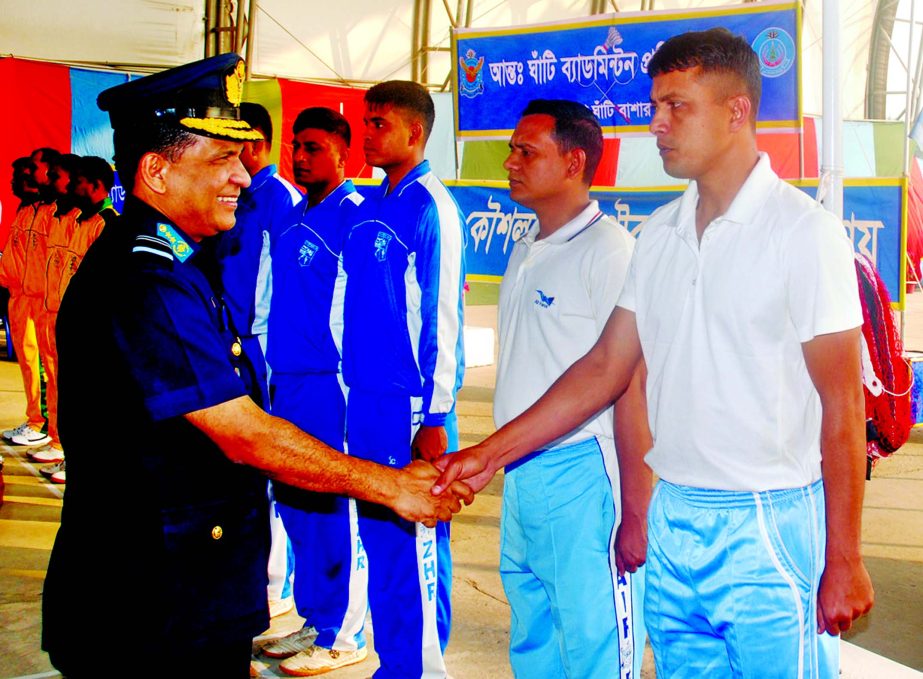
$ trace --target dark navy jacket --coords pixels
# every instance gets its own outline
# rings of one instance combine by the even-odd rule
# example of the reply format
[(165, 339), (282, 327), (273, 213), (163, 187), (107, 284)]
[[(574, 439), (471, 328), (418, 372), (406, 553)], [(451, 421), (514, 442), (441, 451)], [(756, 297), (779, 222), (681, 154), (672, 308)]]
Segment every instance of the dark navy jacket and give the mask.
[(59, 419), (62, 442), (67, 452), (68, 481), (61, 522), (48, 569), (43, 600), (43, 647), (63, 672), (85, 672), (102, 629), (112, 629), (112, 599), (135, 610), (130, 627), (130, 656), (143, 664), (151, 655), (250, 638), (267, 628), (266, 573), (269, 539), (265, 477), (248, 467), (233, 463), (201, 432), (182, 416), (248, 394), (252, 368), (236, 349), (222, 302), (208, 281), (218, 268), (175, 224), (137, 199), (128, 199), (122, 219), (104, 231), (88, 253), (64, 297), (56, 326), (60, 365)]

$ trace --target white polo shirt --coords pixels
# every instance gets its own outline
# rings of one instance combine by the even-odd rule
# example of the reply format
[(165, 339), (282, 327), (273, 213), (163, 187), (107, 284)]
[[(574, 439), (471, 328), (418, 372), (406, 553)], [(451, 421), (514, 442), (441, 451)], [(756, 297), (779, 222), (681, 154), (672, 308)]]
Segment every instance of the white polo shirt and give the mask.
[[(515, 245), (500, 287), (499, 320), (500, 351), (494, 400), (494, 419), (498, 427), (513, 419), (534, 403), (566, 369), (592, 347), (601, 333), (619, 296), (634, 247), (634, 239), (625, 229), (600, 212), (596, 201), (592, 201), (578, 216), (546, 238), (537, 240), (538, 223)], [(573, 442), (595, 435), (613, 439), (612, 409), (608, 408), (550, 446)]]
[(802, 355), (802, 343), (820, 335), (859, 327), (862, 321), (852, 250), (841, 222), (803, 193), (780, 180), (771, 169), (768, 156), (763, 154), (726, 213), (709, 224), (697, 244), (695, 218), (698, 193), (694, 181), (681, 197), (653, 213), (642, 231), (619, 305), (634, 312), (649, 373), (647, 383), (649, 418), (655, 444), (645, 460), (660, 477), (673, 483), (702, 488), (755, 491), (804, 486), (820, 478), (821, 406)]

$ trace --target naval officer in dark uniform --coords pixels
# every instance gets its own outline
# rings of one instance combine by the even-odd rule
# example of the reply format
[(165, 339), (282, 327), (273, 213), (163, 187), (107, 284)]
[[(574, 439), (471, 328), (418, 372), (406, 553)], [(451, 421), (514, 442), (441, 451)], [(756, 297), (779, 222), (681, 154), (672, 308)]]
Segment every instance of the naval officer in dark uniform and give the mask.
[[(342, 493), (385, 504), (412, 521), (446, 520), (472, 497), (466, 486), (447, 502), (429, 493), (436, 469), (422, 465), (395, 470), (343, 455), (330, 449), (287, 422), (266, 414), (250, 397), (255, 394), (254, 373), (222, 302), (213, 259), (202, 240), (233, 227), (238, 196), (250, 180), (239, 159), (243, 142), (261, 137), (238, 117), (244, 63), (235, 55), (223, 55), (123, 84), (100, 94), (99, 107), (109, 112), (114, 131), (116, 167), (129, 194), (122, 217), (91, 248), (62, 301), (57, 327), (60, 362), (60, 431), (68, 452), (68, 481), (61, 522), (48, 569), (43, 600), (43, 645), (53, 664), (69, 678), (116, 676), (248, 677), (251, 639), (267, 628), (266, 567), (269, 540), (265, 475), (310, 490)], [(99, 641), (110, 634), (121, 639), (122, 655), (99, 654)], [(109, 440), (97, 425), (101, 413), (119, 436)]]

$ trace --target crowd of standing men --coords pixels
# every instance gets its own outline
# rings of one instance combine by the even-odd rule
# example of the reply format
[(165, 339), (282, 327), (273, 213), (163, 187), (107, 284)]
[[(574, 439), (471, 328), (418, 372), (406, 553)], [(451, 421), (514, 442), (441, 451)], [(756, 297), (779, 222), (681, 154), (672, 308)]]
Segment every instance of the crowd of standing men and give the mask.
[[(272, 132), (269, 117), (257, 106), (239, 111), (243, 70), (237, 55), (223, 55), (127, 83), (99, 95), (113, 125), (116, 167), (128, 195), (118, 227), (106, 230), (93, 246), (65, 298), (56, 327), (61, 353), (61, 431), (69, 452), (69, 484), (43, 595), (43, 644), (53, 663), (69, 677), (96, 675), (89, 635), (106, 623), (93, 598), (100, 589), (133, 591), (144, 614), (137, 636), (151, 676), (176, 671), (220, 677), (247, 676), (252, 638), (268, 626), (267, 567), (270, 544), (266, 475), (273, 480), (277, 512), (288, 519), (296, 560), (296, 601), (313, 628), (292, 640), (282, 670), (294, 675), (316, 674), (366, 658), (363, 624), (368, 607), (375, 612), (381, 676), (442, 676), (449, 625), (450, 561), (446, 520), (474, 497), (463, 483), (441, 497), (430, 492), (439, 471), (429, 462), (457, 445), (453, 402), (462, 377), (463, 236), (458, 208), (422, 158), (435, 113), (426, 89), (409, 82), (385, 83), (369, 91), (366, 151), (389, 177), (378, 196), (352, 217), (347, 211), (364, 203), (342, 176), (351, 132), (340, 114), (312, 108), (300, 115), (296, 133), (296, 178), (309, 194), (304, 200), (266, 161)], [(134, 434), (135, 447), (117, 473), (137, 480), (134, 488), (119, 487), (89, 424), (91, 404), (81, 388), (92, 380), (107, 398), (105, 412)], [(101, 570), (99, 563), (126, 559), (132, 566)], [(273, 273), (286, 285), (271, 295)]]
[[(367, 201), (344, 176), (351, 139), (350, 125), (338, 111), (310, 107), (299, 114), (292, 129), (294, 180), (307, 193), (303, 199), (268, 162), (273, 127), (268, 112), (259, 105), (242, 103), (240, 116), (265, 139), (246, 142), (240, 158), (252, 182), (241, 192), (235, 228), (214, 240), (224, 295), (244, 352), (261, 358), (256, 371), (265, 407), (337, 450), (384, 464), (405, 466), (413, 455), (429, 462), (458, 447), (454, 406), (464, 367), (462, 353), (463, 220), (454, 201), (422, 157), (435, 115), (431, 97), (421, 86), (394, 80), (368, 90), (363, 150), (369, 163), (384, 170), (388, 179)], [(376, 647), (382, 662), (382, 677), (445, 673), (443, 654), (449, 634), (451, 565), (446, 524), (415, 528), (393, 514), (346, 497), (305, 492), (284, 483), (274, 483), (271, 491), (294, 555), (294, 601), (306, 621), (304, 629), (263, 648), (265, 655), (284, 659), (280, 666), (288, 674), (312, 674), (361, 661), (367, 654), (364, 625), (369, 606), (376, 620)]]
[[(56, 318), (65, 291), (87, 251), (106, 225), (117, 217), (108, 194), (114, 183), (114, 172), (108, 162), (98, 157), (63, 154), (52, 148), (38, 148), (29, 156), (16, 159), (13, 163), (12, 192), (20, 201), (0, 263), (0, 284), (9, 291), (8, 312), (11, 341), (22, 373), (26, 402), (26, 420), (20, 425), (1, 434), (11, 444), (33, 447), (28, 456), (34, 461), (45, 465), (40, 470), (55, 483), (66, 483), (64, 453), (58, 432), (57, 411), (57, 355), (55, 337)], [(42, 405), (41, 371), (45, 376), (45, 409)]]
[[(588, 198), (602, 150), (602, 130), (590, 111), (575, 102), (536, 99), (526, 107), (511, 139), (507, 162), (512, 199), (537, 212), (537, 224), (515, 247), (501, 289), (495, 419), (502, 429), (481, 445), (458, 453), (455, 398), (463, 374), (464, 218), (423, 157), (435, 112), (427, 90), (404, 80), (381, 83), (366, 92), (363, 137), (366, 162), (385, 171), (383, 183), (363, 198), (344, 174), (353, 132), (341, 114), (323, 107), (303, 110), (292, 129), (295, 190), (269, 162), (273, 125), (264, 108), (240, 104), (241, 60), (227, 54), (113, 88), (99, 96), (114, 128), (116, 163), (129, 196), (119, 226), (103, 231), (63, 300), (59, 319), (61, 427), (72, 473), (45, 587), (43, 646), (67, 677), (94, 676), (97, 660), (87, 653), (107, 613), (95, 605), (100, 591), (134, 591), (145, 614), (136, 633), (151, 677), (181, 667), (190, 675), (242, 677), (249, 673), (250, 640), (266, 627), (271, 509), (278, 542), (287, 532), (294, 557), (294, 599), (306, 627), (263, 648), (287, 674), (307, 677), (366, 659), (365, 612), (374, 615), (380, 678), (446, 677), (451, 575), (447, 520), (505, 466), (500, 573), (512, 611), (510, 661), (517, 677), (637, 677), (646, 627), (660, 676), (836, 677), (836, 635), (871, 606), (873, 593), (858, 550), (864, 453), (857, 328), (861, 322), (849, 246), (837, 221), (778, 179), (754, 144), (761, 81), (755, 55), (744, 40), (717, 29), (671, 38), (651, 60), (653, 131), (668, 173), (693, 180), (683, 197), (653, 214), (637, 244)], [(80, 390), (91, 379), (114, 397), (106, 412), (133, 432), (137, 451), (118, 472), (141, 480), (136, 488), (116, 488), (93, 433), (93, 405)], [(17, 435), (43, 437), (31, 415)], [(746, 309), (728, 302), (728, 290), (751, 297)], [(45, 149), (29, 167), (38, 176)]]

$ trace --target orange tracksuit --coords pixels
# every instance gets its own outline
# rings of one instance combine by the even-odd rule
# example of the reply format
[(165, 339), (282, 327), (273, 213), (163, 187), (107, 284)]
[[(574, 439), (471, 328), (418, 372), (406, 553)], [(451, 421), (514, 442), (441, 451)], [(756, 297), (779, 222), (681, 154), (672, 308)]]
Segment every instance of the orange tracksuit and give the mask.
[(8, 311), (10, 322), (10, 334), (22, 374), (26, 403), (26, 415), (29, 425), (36, 430), (41, 430), (45, 423), (41, 410), (41, 393), (39, 359), (39, 346), (36, 329), (36, 320), (43, 310), (43, 280), (39, 292), (35, 294), (35, 275), (31, 276), (27, 287), (27, 271), (39, 264), (44, 268), (45, 250), (44, 246), (56, 207), (53, 203), (28, 206), (18, 212), (11, 227), (9, 239), (0, 259), (0, 283), (10, 291)]
[(65, 290), (92, 242), (99, 236), (106, 222), (99, 212), (83, 222), (76, 221), (81, 212), (75, 209), (54, 223), (48, 235), (44, 305), (39, 324), (40, 328), (38, 333), (40, 352), (46, 369), (46, 400), (48, 412), (48, 435), (52, 438), (52, 447), (61, 448), (57, 425), (57, 352), (55, 336), (55, 326), (58, 312)]
[(84, 221), (78, 221), (68, 240), (65, 257), (61, 271), (56, 296), (46, 296), (46, 306), (57, 312), (66, 289), (92, 243), (98, 238), (107, 222), (105, 217), (108, 213), (113, 216), (118, 215), (113, 208), (108, 207)]
[(46, 381), (46, 400), (48, 419), (48, 434), (51, 438), (51, 447), (61, 448), (57, 425), (57, 370), (58, 364), (55, 337), (55, 324), (60, 303), (60, 283), (67, 256), (68, 244), (77, 226), (77, 216), (81, 213), (76, 207), (65, 215), (57, 217), (50, 222), (45, 245), (46, 253), (42, 284), (43, 294), (43, 304), (37, 320), (37, 334), (40, 354), (45, 371)]

